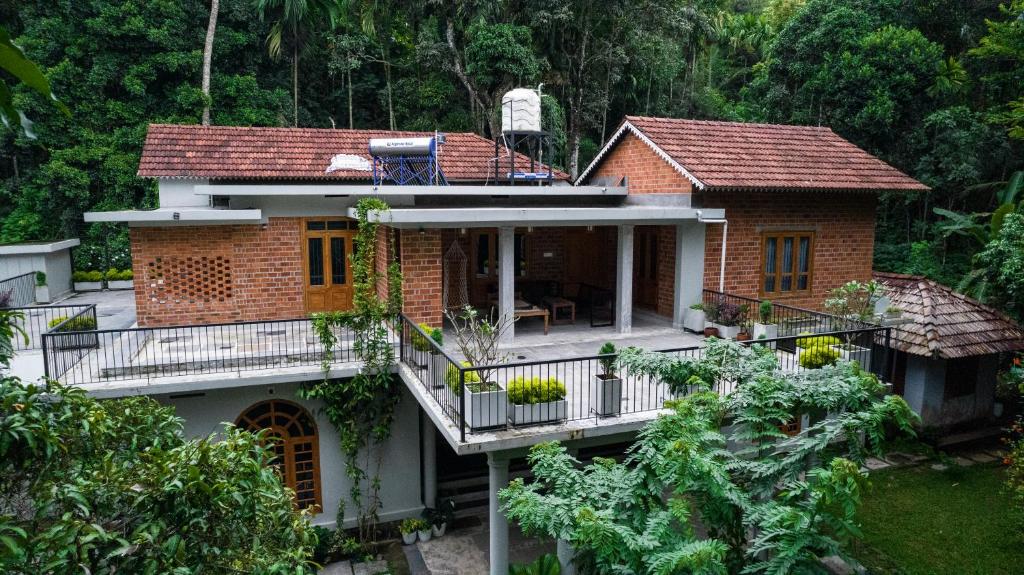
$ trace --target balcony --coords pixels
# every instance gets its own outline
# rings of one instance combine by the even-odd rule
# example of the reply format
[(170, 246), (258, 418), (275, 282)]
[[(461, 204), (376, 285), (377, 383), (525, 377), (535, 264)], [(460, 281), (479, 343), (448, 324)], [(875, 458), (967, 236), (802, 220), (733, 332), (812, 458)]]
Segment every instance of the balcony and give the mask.
[[(544, 336), (523, 330), (508, 350), (510, 361), (490, 366), (463, 366), (463, 358), (451, 344), (439, 346), (413, 322), (402, 315), (391, 335), (398, 359), (397, 372), (421, 406), (458, 452), (488, 450), (498, 443), (505, 447), (525, 446), (539, 440), (619, 433), (636, 430), (663, 410), (665, 401), (686, 395), (691, 389), (671, 389), (665, 382), (620, 370), (617, 382), (602, 381), (601, 357), (595, 354), (603, 341), (614, 341), (618, 347), (637, 346), (678, 357), (699, 358), (704, 354), (703, 337), (675, 329), (664, 319), (637, 317), (631, 334), (615, 334), (613, 328), (568, 327), (556, 335)], [(99, 397), (143, 393), (173, 393), (205, 389), (319, 379), (326, 359), (331, 378), (351, 377), (362, 365), (353, 348), (354, 333), (346, 328), (335, 328), (339, 344), (329, 359), (308, 319), (116, 330), (78, 330), (75, 318), (96, 313), (87, 307), (41, 335), (47, 375), (68, 384), (79, 385)], [(889, 328), (782, 305), (773, 305), (772, 319), (777, 327), (776, 337), (747, 341), (744, 345), (763, 345), (775, 351), (781, 370), (801, 371), (799, 340), (811, 333), (818, 337), (837, 336), (845, 345), (844, 357), (885, 378), (891, 363), (883, 345)], [(536, 380), (542, 391), (558, 390), (549, 401), (517, 404), (516, 391), (523, 383)], [(729, 294), (704, 291), (705, 305), (726, 303), (755, 310), (758, 302)], [(725, 395), (734, 388), (735, 382), (717, 381), (714, 390)]]

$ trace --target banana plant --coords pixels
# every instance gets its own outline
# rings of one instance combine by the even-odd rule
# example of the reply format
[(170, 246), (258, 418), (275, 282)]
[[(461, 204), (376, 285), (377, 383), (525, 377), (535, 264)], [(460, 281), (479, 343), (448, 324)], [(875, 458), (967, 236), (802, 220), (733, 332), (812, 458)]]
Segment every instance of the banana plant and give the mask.
[[(26, 57), (23, 50), (12, 41), (8, 32), (0, 26), (0, 69), (7, 72), (21, 83), (51, 100), (64, 114), (69, 114), (67, 107), (57, 99), (51, 90), (48, 80), (37, 65)], [(35, 134), (32, 129), (33, 123), (24, 113), (15, 106), (13, 93), (3, 77), (0, 77), (0, 120), (8, 129), (14, 129), (13, 124), (17, 119), (26, 136), (31, 139), (35, 139)]]
[[(934, 208), (932, 212), (946, 219), (938, 223), (938, 230), (945, 237), (957, 235), (973, 238), (981, 246), (987, 245), (991, 239), (997, 236), (1001, 228), (1006, 215), (1018, 209), (1018, 200), (1024, 193), (1024, 171), (1016, 171), (996, 194), (997, 208), (992, 212), (986, 212), (966, 214), (941, 208)], [(984, 184), (970, 188), (974, 190), (989, 188), (1003, 182), (992, 184)]]

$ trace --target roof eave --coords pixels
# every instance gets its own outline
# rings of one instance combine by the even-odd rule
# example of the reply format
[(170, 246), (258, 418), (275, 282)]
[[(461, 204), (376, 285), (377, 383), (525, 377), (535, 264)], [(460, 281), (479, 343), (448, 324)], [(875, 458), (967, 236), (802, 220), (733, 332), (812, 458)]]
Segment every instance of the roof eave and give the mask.
[(573, 185), (579, 185), (603, 160), (607, 155), (619, 142), (627, 130), (644, 143), (675, 170), (687, 179), (696, 187), (701, 190), (705, 189), (706, 184), (700, 180), (674, 159), (627, 119), (620, 126), (607, 143), (575, 181)]

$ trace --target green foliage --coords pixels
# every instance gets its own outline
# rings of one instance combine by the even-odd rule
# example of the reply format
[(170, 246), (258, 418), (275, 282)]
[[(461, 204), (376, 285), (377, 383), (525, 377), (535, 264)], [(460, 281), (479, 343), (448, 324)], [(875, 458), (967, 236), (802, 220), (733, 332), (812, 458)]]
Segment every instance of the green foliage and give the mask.
[(758, 316), (761, 324), (767, 324), (765, 325), (773, 323), (774, 307), (770, 300), (764, 300), (760, 302), (758, 309)]
[(802, 349), (807, 349), (820, 346), (827, 347), (841, 344), (842, 342), (837, 336), (817, 336), (810, 332), (801, 332), (800, 335), (795, 341), (796, 346)]
[(975, 258), (975, 272), (967, 277), (961, 287), (979, 294), (986, 300), (1002, 308), (1005, 312), (1019, 320), (1024, 320), (1024, 214), (1015, 212), (1006, 215), (998, 234)]
[[(445, 383), (457, 396), (462, 394), (460, 383), (460, 369), (453, 364), (449, 364), (446, 369), (445, 374)], [(482, 380), (478, 371), (472, 370), (466, 370), (464, 377), (464, 383), (471, 392), (478, 392), (483, 390), (481, 388)], [(473, 367), (471, 363), (467, 361), (462, 361), (461, 365), (466, 368)]]
[(10, 376), (0, 381), (0, 507), (0, 569), (5, 572), (176, 573), (220, 572), (275, 573), (314, 573), (306, 559), (314, 542), (307, 513), (295, 510), (291, 493), (283, 486), (272, 462), (274, 454), (263, 438), (227, 426), (220, 436), (186, 441), (172, 409), (145, 397), (98, 401), (78, 390), (50, 382), (29, 386)]
[(513, 564), (509, 566), (509, 575), (561, 575), (561, 565), (556, 554), (544, 554), (532, 563), (526, 564)]
[(539, 76), (541, 63), (532, 48), (531, 28), (510, 24), (493, 24), (479, 22), (470, 25), (467, 31), (467, 44), (465, 49), (466, 65), (466, 72), (473, 77), (481, 88), (488, 91), (499, 89), (503, 91), (518, 85), (530, 84)]
[[(378, 272), (376, 265), (378, 238), (386, 236), (372, 217), (388, 212), (388, 206), (378, 198), (363, 198), (356, 206), (358, 230), (354, 243), (356, 248), (351, 260), (353, 276), (353, 309), (349, 312), (331, 312), (312, 315), (312, 327), (325, 351), (323, 362), (324, 380), (304, 385), (302, 392), (305, 397), (319, 399), (324, 402), (323, 412), (338, 431), (347, 474), (352, 484), (348, 499), (357, 508), (360, 540), (364, 542), (375, 537), (380, 505), (380, 469), (383, 453), (379, 446), (390, 437), (395, 408), (400, 398), (399, 382), (391, 373), (395, 360), (389, 325), (402, 310), (401, 273), (396, 262), (390, 262), (384, 273)], [(344, 326), (354, 330), (353, 350), (365, 367), (344, 385), (327, 378), (337, 340), (334, 328)], [(384, 282), (388, 287), (388, 298), (379, 298), (377, 285)], [(344, 517), (345, 500), (341, 499), (337, 516)], [(364, 469), (361, 459), (366, 461)]]
[(424, 520), (417, 518), (405, 518), (399, 525), (400, 532), (404, 534), (409, 534), (424, 530), (429, 529), (430, 525)]
[(556, 401), (564, 399), (566, 395), (566, 389), (563, 383), (554, 377), (543, 378), (536, 376), (529, 378), (518, 376), (506, 384), (508, 400), (511, 404), (520, 405), (536, 404)]
[(47, 285), (47, 277), (45, 272), (37, 271), (35, 274), (35, 282), (36, 286), (41, 287)]
[(115, 268), (110, 268), (105, 274), (105, 278), (109, 281), (128, 281), (133, 280), (134, 275), (132, 269), (127, 269), (119, 270)]
[[(818, 572), (820, 555), (844, 554), (844, 544), (858, 533), (855, 513), (867, 478), (859, 469), (866, 455), (880, 453), (889, 431), (912, 436), (917, 417), (899, 396), (880, 397), (882, 388), (877, 379), (849, 363), (796, 374), (782, 372), (759, 351), (723, 341), (707, 361), (723, 372), (748, 375), (734, 393), (724, 398), (715, 393), (698, 393), (670, 404), (672, 411), (643, 427), (624, 462), (600, 458), (584, 467), (555, 442), (534, 446), (528, 457), (535, 479), (529, 484), (518, 478), (500, 493), (504, 511), (528, 533), (566, 540), (577, 550), (577, 564), (582, 571), (596, 573), (787, 573)], [(779, 429), (800, 414), (829, 412), (797, 436), (788, 437)], [(732, 421), (725, 436), (722, 426), (726, 419)]]
[(599, 359), (598, 362), (601, 367), (602, 373), (606, 375), (614, 375), (617, 358), (616, 356), (617, 352), (616, 346), (611, 342), (604, 342), (598, 352), (599, 356), (606, 356)]
[(1024, 540), (1024, 418), (1019, 417), (1010, 430), (1010, 435), (1007, 439), (1007, 453), (1003, 462), (1008, 465), (1006, 477), (1006, 490), (1011, 498), (1018, 524), (1018, 537)]
[[(58, 101), (56, 97), (52, 92), (48, 81), (37, 65), (26, 57), (22, 49), (12, 41), (8, 32), (4, 27), (0, 27), (0, 68), (32, 90), (49, 99), (66, 114), (70, 113), (64, 104)], [(0, 78), (0, 120), (9, 130), (17, 118), (26, 137), (32, 139), (36, 138), (32, 128), (33, 123), (16, 107), (11, 89), (4, 78)]]
[(425, 323), (420, 323), (418, 327), (425, 333), (427, 337), (425, 337), (419, 333), (414, 331), (411, 336), (411, 341), (414, 349), (423, 352), (429, 351), (432, 347), (429, 342), (428, 338), (439, 346), (443, 346), (443, 330), (440, 328), (434, 328)]
[(104, 278), (103, 272), (95, 270), (91, 271), (74, 271), (72, 274), (72, 280), (75, 282), (101, 282)]
[(799, 360), (800, 366), (806, 369), (818, 369), (822, 367), (835, 364), (838, 360), (840, 356), (840, 352), (833, 347), (817, 344), (804, 350), (800, 355)]
[(48, 327), (51, 329), (63, 323), (61, 327), (61, 331), (82, 331), (95, 330), (97, 326), (95, 321), (91, 316), (81, 315), (69, 320), (68, 316), (59, 316), (54, 318), (48, 322)]

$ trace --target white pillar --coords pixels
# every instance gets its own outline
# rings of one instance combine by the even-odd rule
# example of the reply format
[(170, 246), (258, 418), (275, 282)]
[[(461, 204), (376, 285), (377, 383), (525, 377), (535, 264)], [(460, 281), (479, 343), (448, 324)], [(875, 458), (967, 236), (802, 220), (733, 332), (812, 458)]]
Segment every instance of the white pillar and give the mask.
[(420, 415), (421, 423), (421, 435), (423, 466), (424, 505), (429, 508), (437, 508), (437, 474), (436, 451), (436, 438), (434, 426), (429, 417), (421, 411)]
[(616, 329), (618, 333), (631, 333), (632, 315), (633, 258), (633, 251), (634, 225), (618, 225), (617, 254), (616, 308)]
[(682, 329), (685, 311), (691, 305), (702, 300), (704, 261), (705, 237), (705, 225), (693, 222), (676, 224), (675, 251), (675, 264), (673, 320), (673, 328)]
[(499, 343), (510, 344), (514, 337), (514, 303), (515, 281), (515, 264), (514, 260), (515, 238), (513, 227), (499, 227), (498, 243), (499, 253), (498, 277), (499, 289), (498, 297), (499, 301), (499, 320), (502, 325), (507, 325)]
[(507, 575), (509, 568), (508, 550), (509, 544), (509, 529), (507, 520), (500, 510), (498, 491), (508, 485), (509, 479), (509, 460), (503, 454), (490, 452), (488, 456), (489, 480), (489, 555), (490, 575)]
[(556, 545), (556, 552), (561, 568), (561, 575), (576, 575), (576, 569), (574, 561), (575, 557), (575, 550), (570, 543), (562, 539), (558, 539)]

